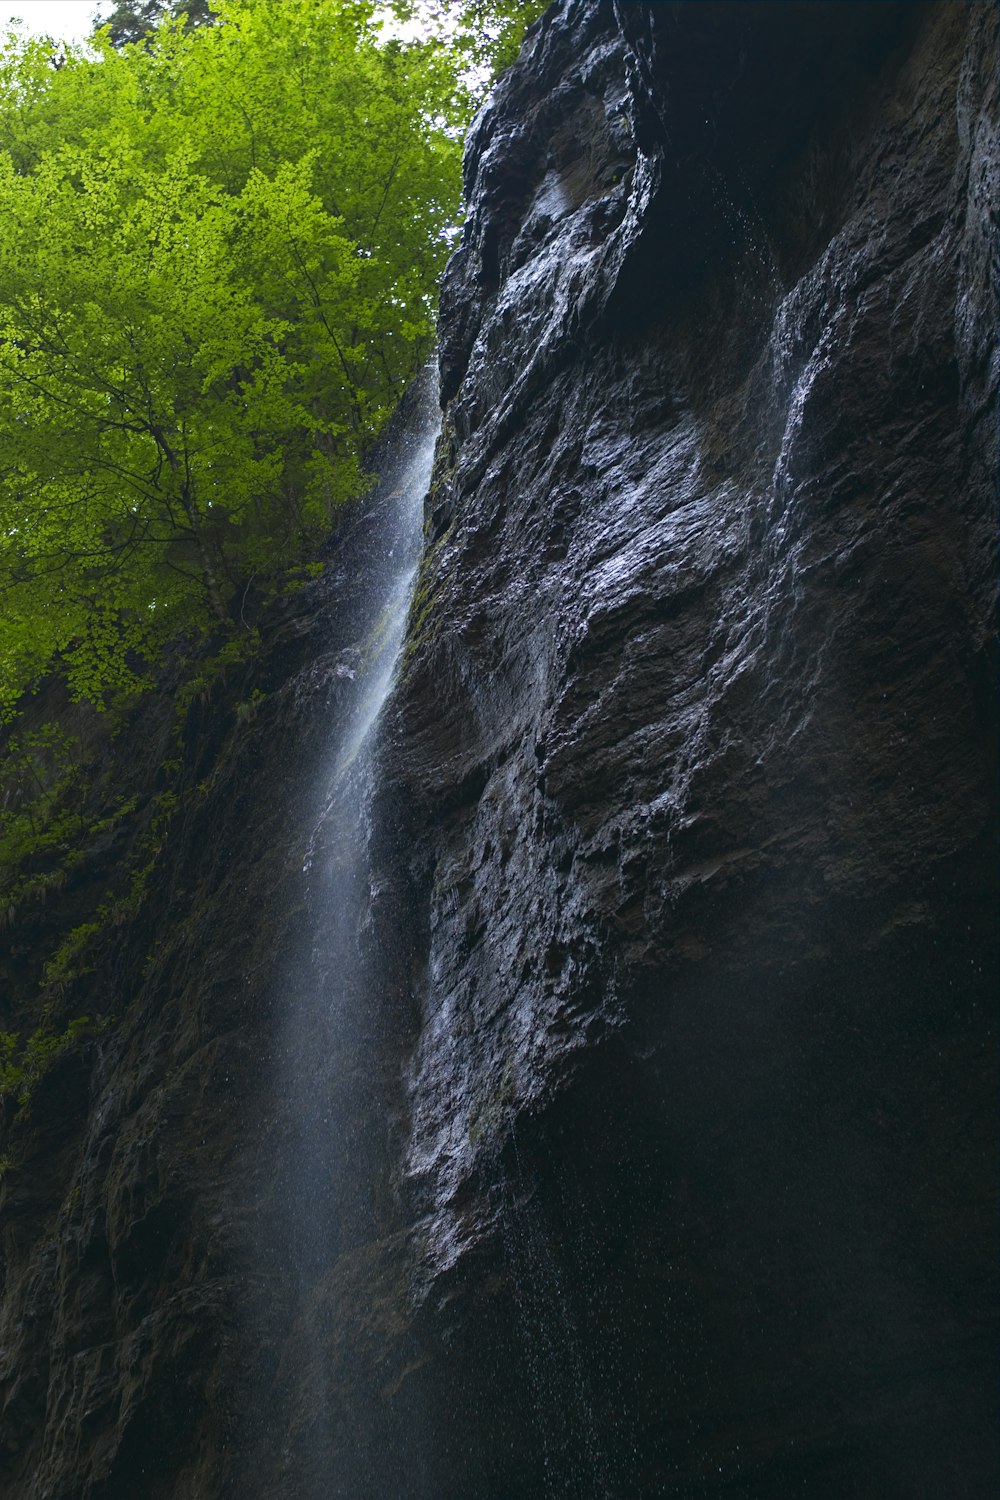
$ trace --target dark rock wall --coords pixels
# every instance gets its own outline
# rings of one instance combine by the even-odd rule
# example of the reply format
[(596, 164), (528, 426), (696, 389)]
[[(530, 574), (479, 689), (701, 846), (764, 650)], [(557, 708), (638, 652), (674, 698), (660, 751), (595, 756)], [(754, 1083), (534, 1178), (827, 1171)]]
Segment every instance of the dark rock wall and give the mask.
[[(187, 801), (153, 897), (80, 990), (75, 1007), (115, 1024), (51, 1075), (26, 1121), (6, 1121), (18, 1169), (3, 1176), (0, 1335), (0, 1491), (14, 1500), (350, 1500), (640, 1496), (914, 1500), (993, 1496), (997, 1480), (995, 1388), (996, 606), (997, 14), (990, 3), (562, 3), (540, 21), (468, 142), (470, 218), (441, 294), (443, 431), (401, 683), (388, 708), (369, 819), (375, 872), (357, 927), (373, 978), (352, 1066), (370, 1080), (368, 1143), (354, 1165), (364, 1203), (303, 1289), (289, 1273), (283, 1172), (294, 1134), (274, 1065), (283, 1005), (322, 929), (299, 873), (326, 742), (351, 701), (343, 666), (366, 633), (363, 555), (376, 519), (346, 532), (327, 578), (266, 621), (264, 654), (194, 715), (182, 754)], [(138, 787), (170, 752), (168, 709), (136, 720), (119, 754)], [(341, 1060), (312, 1059), (317, 1088), (337, 1089)]]
[(524, 1376), (531, 1403), (563, 1409), (546, 1441), (565, 1475), (548, 1493), (915, 1495), (989, 1494), (995, 1466), (990, 1302), (995, 881), (996, 310), (992, 264), (997, 216), (996, 12), (986, 5), (638, 5), (553, 7), (472, 135), (465, 163), (472, 215), (444, 285), (441, 364), (448, 407), (423, 587), (433, 604), (397, 703), (405, 752), (384, 793), (408, 814), (420, 1027), (409, 1068), (408, 1187), (427, 1216), (427, 1263), (446, 1282), (493, 1237), (525, 1320)]

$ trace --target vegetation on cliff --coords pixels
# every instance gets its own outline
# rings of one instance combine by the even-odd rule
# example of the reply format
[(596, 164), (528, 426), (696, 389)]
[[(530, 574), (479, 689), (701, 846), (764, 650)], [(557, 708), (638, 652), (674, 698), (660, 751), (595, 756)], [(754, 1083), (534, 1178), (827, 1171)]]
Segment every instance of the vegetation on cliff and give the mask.
[[(181, 759), (163, 762), (154, 793), (122, 791), (108, 743), (141, 689), (170, 680), (177, 749), (190, 706), (207, 687), (251, 658), (260, 638), (249, 602), (293, 589), (309, 576), (340, 504), (365, 490), (371, 449), (433, 343), (437, 283), (459, 215), (462, 133), (480, 92), (540, 7), (499, 0), (380, 6), (369, 0), (214, 0), (211, 6), (122, 0), (89, 48), (65, 48), (9, 32), (0, 49), (0, 557), (0, 926), (10, 928), (80, 882), (87, 849), (114, 836), (130, 854), (119, 857), (27, 967), (46, 1007), (33, 1058), (47, 1060), (75, 1007), (67, 989), (92, 967), (89, 952), (142, 901), (181, 795)], [(4, 1034), (0, 1095), (23, 1091), (37, 1071), (13, 1032)], [(20, 1009), (12, 993), (2, 1008), (7, 1025)]]

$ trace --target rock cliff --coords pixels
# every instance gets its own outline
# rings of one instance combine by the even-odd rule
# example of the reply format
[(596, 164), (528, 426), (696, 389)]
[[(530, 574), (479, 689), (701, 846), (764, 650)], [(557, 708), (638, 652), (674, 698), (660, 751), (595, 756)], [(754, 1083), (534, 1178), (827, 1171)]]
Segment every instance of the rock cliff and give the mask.
[[(351, 665), (373, 625), (363, 566), (382, 500), (344, 529), (325, 577), (264, 620), (264, 653), (220, 685), (191, 719), (182, 753), (183, 800), (156, 888), (79, 986), (78, 1008), (114, 1022), (49, 1073), (26, 1120), (7, 1122), (16, 1168), (3, 1177), (0, 1484), (12, 1500), (319, 1500), (630, 1496), (936, 1500), (995, 1493), (996, 452), (997, 15), (989, 3), (597, 4), (557, 0), (473, 127), (465, 155), (469, 218), (441, 291), (442, 422), (420, 574), (397, 688), (383, 716), (365, 814), (369, 875), (335, 923), (366, 959), (354, 1023), (307, 1060), (316, 1121), (339, 1121), (328, 1143), (335, 1221), (303, 1260), (292, 1241), (295, 1130), (277, 1056), (290, 991), (335, 985), (327, 928), (300, 874), (325, 744), (350, 706)], [(148, 798), (169, 745), (169, 711), (146, 709), (121, 740), (125, 773)]]

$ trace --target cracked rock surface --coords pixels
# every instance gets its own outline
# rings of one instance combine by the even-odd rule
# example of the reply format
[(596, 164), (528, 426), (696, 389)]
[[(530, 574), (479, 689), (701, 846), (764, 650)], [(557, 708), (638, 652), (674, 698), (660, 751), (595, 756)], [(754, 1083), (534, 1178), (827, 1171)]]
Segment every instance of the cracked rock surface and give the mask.
[(408, 1066), (407, 1183), (426, 1217), (426, 1261), (445, 1279), (499, 1237), (537, 1407), (555, 1400), (565, 1414), (543, 1438), (561, 1477), (542, 1493), (809, 1495), (988, 1493), (993, 1463), (989, 1382), (990, 1128), (982, 1123), (993, 1070), (994, 849), (996, 307), (989, 263), (997, 213), (996, 16), (981, 6), (568, 5), (551, 9), (472, 134), (465, 163), (471, 215), (444, 284), (441, 363), (446, 412), (422, 588), (432, 603), (396, 703), (404, 752), (383, 791), (408, 817), (419, 1029)]

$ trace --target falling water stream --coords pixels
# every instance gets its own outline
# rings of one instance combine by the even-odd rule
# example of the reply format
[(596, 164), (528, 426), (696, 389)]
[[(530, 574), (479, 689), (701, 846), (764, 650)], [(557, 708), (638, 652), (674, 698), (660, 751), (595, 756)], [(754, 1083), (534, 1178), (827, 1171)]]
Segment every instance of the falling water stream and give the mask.
[(422, 545), (422, 517), (440, 418), (435, 375), (427, 370), (405, 424), (381, 458), (379, 487), (367, 512), (360, 605), (352, 605), (354, 641), (334, 666), (339, 707), (327, 757), (312, 794), (313, 824), (304, 859), (307, 910), (301, 945), (288, 958), (275, 1082), (282, 1131), (279, 1254), (282, 1277), (292, 1298), (298, 1348), (310, 1394), (308, 1420), (293, 1419), (294, 1434), (286, 1451), (291, 1487), (302, 1500), (319, 1500), (329, 1494), (326, 1460), (337, 1401), (323, 1321), (324, 1284), (339, 1257), (377, 1237), (378, 1159), (386, 1137), (378, 1075), (387, 1049), (377, 961), (370, 933), (372, 807), (380, 717), (396, 677)]
[[(390, 456), (390, 469), (380, 485), (385, 496), (383, 517), (376, 543), (379, 552), (372, 560), (369, 596), (374, 622), (364, 645), (358, 672), (358, 696), (338, 746), (331, 770), (326, 804), (312, 839), (306, 861), (307, 872), (311, 869), (314, 855), (332, 808), (340, 800), (345, 779), (358, 759), (364, 764), (373, 742), (373, 731), (394, 683), (421, 551), (423, 504), (429, 484), (440, 417), (435, 377), (428, 369), (413, 415), (398, 440), (399, 450)], [(364, 771), (356, 782), (357, 793), (364, 795)]]

